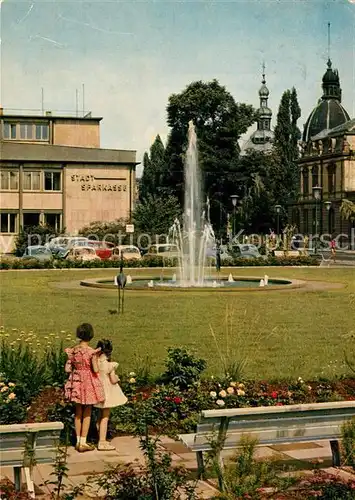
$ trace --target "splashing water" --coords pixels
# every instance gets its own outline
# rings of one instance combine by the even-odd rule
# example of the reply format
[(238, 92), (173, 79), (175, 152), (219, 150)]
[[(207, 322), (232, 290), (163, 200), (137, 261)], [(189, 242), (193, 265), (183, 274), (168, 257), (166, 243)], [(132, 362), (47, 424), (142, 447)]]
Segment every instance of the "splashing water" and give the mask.
[(198, 164), (197, 138), (194, 125), (190, 120), (188, 131), (188, 147), (186, 156), (184, 173), (185, 175), (185, 189), (183, 223), (183, 228), (177, 218), (170, 230), (169, 241), (171, 240), (178, 246), (179, 252), (179, 284), (184, 287), (193, 286), (204, 286), (206, 253), (207, 249), (215, 245), (215, 237), (212, 226), (209, 221), (209, 202), (207, 202), (207, 218), (203, 210), (201, 201), (202, 197), (200, 170)]

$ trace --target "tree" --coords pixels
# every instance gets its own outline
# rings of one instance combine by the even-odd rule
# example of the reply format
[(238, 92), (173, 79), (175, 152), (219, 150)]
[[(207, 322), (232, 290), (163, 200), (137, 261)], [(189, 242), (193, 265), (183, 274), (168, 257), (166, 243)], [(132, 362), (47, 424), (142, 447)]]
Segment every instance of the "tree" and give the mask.
[(165, 168), (165, 149), (162, 141), (159, 135), (157, 135), (155, 140), (150, 149), (150, 157), (147, 152), (144, 154), (143, 161), (143, 174), (141, 180), (139, 197), (141, 201), (150, 195), (157, 195), (160, 191), (162, 183), (162, 178)]
[(279, 194), (277, 202), (286, 207), (288, 202), (297, 197), (299, 190), (299, 171), (297, 163), (299, 155), (298, 144), (301, 134), (297, 126), (297, 122), (301, 115), (301, 111), (298, 103), (296, 90), (293, 87), (292, 90), (287, 90), (283, 93), (278, 111), (274, 137), (274, 149), (275, 159), (273, 171), (271, 173), (274, 179), (275, 187)]
[(355, 203), (347, 199), (343, 199), (340, 208), (340, 212), (342, 217), (350, 222), (354, 222), (355, 220)]
[(133, 219), (136, 229), (140, 234), (145, 233), (151, 236), (155, 240), (156, 235), (168, 235), (171, 226), (176, 218), (181, 216), (181, 207), (176, 197), (170, 195), (168, 196), (157, 196), (149, 195), (142, 202), (137, 205), (133, 215)]
[(22, 256), (26, 250), (27, 246), (38, 245), (44, 245), (50, 242), (51, 239), (60, 235), (61, 234), (65, 234), (65, 230), (58, 231), (48, 225), (40, 224), (41, 225), (31, 227), (21, 228), (21, 229), (15, 241), (15, 256)]
[[(245, 104), (237, 104), (232, 95), (216, 80), (209, 82), (196, 81), (190, 84), (179, 94), (174, 94), (170, 96), (167, 108), (169, 128), (171, 128), (166, 149), (166, 169), (163, 179), (163, 185), (168, 189), (183, 203), (184, 167), (184, 159), (187, 142), (188, 124), (190, 120), (194, 122), (198, 139), (199, 164), (201, 168), (203, 180), (203, 197), (218, 200), (220, 214), (225, 213), (230, 197), (234, 190), (238, 178), (237, 171), (239, 152), (238, 140), (255, 120), (255, 113), (253, 107)], [(212, 223), (218, 226), (220, 221), (212, 219), (217, 211), (211, 211)]]
[(90, 239), (95, 239), (98, 241), (106, 241), (114, 243), (118, 245), (129, 243), (129, 236), (131, 235), (126, 235), (126, 225), (129, 221), (125, 219), (118, 219), (113, 221), (94, 221), (79, 230), (79, 234)]

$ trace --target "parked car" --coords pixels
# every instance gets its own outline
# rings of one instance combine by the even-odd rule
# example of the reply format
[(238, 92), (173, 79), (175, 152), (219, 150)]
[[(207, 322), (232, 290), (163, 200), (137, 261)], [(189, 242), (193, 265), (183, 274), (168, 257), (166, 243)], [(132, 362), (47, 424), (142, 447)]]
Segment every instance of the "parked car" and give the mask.
[(111, 258), (113, 249), (114, 248), (114, 244), (109, 242), (103, 241), (90, 240), (87, 242), (89, 247), (93, 247), (95, 250), (96, 254), (99, 258), (103, 260), (107, 260)]
[[(222, 245), (220, 248), (221, 252), (220, 255), (222, 264), (227, 264), (233, 260), (233, 258), (229, 253), (227, 249), (227, 247)], [(206, 253), (206, 257), (213, 262), (215, 261), (216, 255), (216, 246), (214, 246), (210, 248), (207, 248)]]
[(256, 246), (252, 244), (238, 244), (236, 245), (232, 245), (230, 251), (233, 256), (238, 258), (239, 257), (247, 259), (262, 258), (262, 256)]
[(48, 244), (49, 248), (56, 257), (61, 258), (65, 258), (68, 254), (70, 249), (74, 247), (83, 247), (88, 246), (88, 242), (89, 242), (88, 238), (84, 237), (59, 237), (54, 239)]
[(143, 256), (146, 257), (154, 257), (159, 256), (165, 258), (176, 258), (178, 257), (180, 252), (179, 251), (178, 246), (175, 244), (154, 244), (149, 247), (148, 252)]
[(131, 245), (122, 245), (115, 247), (112, 251), (112, 255), (111, 259), (114, 260), (118, 260), (122, 258), (122, 253), (125, 260), (138, 260), (142, 259), (141, 253), (138, 247)]
[(47, 247), (39, 245), (36, 245), (32, 246), (28, 246), (25, 251), (22, 257), (23, 258), (33, 258), (42, 262), (50, 261), (53, 257), (52, 253)]
[(94, 248), (89, 246), (83, 247), (85, 246), (80, 246), (78, 247), (74, 247), (69, 250), (66, 256), (67, 260), (84, 261), (90, 261), (94, 260), (101, 261), (100, 257), (97, 256)]

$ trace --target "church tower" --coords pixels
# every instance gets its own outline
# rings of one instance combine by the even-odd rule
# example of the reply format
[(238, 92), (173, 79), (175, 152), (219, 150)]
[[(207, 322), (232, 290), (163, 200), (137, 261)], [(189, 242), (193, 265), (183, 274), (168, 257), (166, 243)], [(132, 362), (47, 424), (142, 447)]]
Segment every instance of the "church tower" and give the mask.
[(248, 150), (253, 150), (261, 152), (271, 152), (274, 134), (271, 127), (272, 112), (268, 105), (269, 90), (266, 85), (265, 70), (265, 65), (263, 63), (262, 84), (259, 90), (259, 107), (257, 111), (258, 118), (257, 119), (257, 130), (253, 132), (242, 149), (241, 155), (246, 155)]

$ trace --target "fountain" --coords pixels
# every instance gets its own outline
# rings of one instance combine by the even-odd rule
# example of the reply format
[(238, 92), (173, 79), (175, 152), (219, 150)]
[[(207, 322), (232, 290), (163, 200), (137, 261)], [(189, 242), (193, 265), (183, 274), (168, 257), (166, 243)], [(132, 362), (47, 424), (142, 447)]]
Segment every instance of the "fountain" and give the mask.
[(207, 199), (207, 216), (202, 207), (201, 201), (202, 195), (200, 170), (198, 164), (197, 138), (194, 124), (190, 120), (188, 131), (188, 147), (186, 155), (184, 175), (185, 175), (184, 211), (182, 228), (179, 219), (175, 220), (173, 225), (170, 230), (169, 238), (178, 246), (179, 252), (178, 262), (179, 274), (178, 285), (185, 287), (206, 286), (205, 273), (205, 265), (207, 248), (215, 245), (215, 236), (209, 220), (209, 202)]
[[(215, 236), (210, 220), (210, 204), (208, 198), (206, 204), (201, 203), (202, 195), (200, 172), (198, 162), (197, 139), (194, 124), (190, 120), (188, 130), (188, 146), (185, 163), (185, 184), (184, 211), (182, 224), (177, 218), (170, 229), (168, 242), (176, 244), (178, 248), (178, 272), (173, 274), (171, 279), (164, 279), (162, 270), (160, 279), (148, 277), (134, 278), (134, 283), (130, 275), (127, 279), (127, 288), (133, 290), (141, 290), (148, 289), (158, 291), (166, 289), (171, 290), (172, 288), (183, 291), (200, 287), (207, 291), (241, 291), (246, 288), (252, 288), (256, 290), (266, 286), (270, 289), (277, 285), (290, 286), (291, 282), (287, 280), (274, 279), (270, 280), (266, 274), (263, 279), (243, 277), (235, 277), (230, 273), (228, 279), (222, 276), (217, 279), (213, 276), (211, 259), (209, 268), (206, 264), (207, 249), (216, 248)], [(99, 280), (88, 280), (80, 282), (82, 286), (96, 286), (102, 288), (117, 288), (112, 280), (103, 279)], [(207, 210), (202, 209), (204, 204)]]

